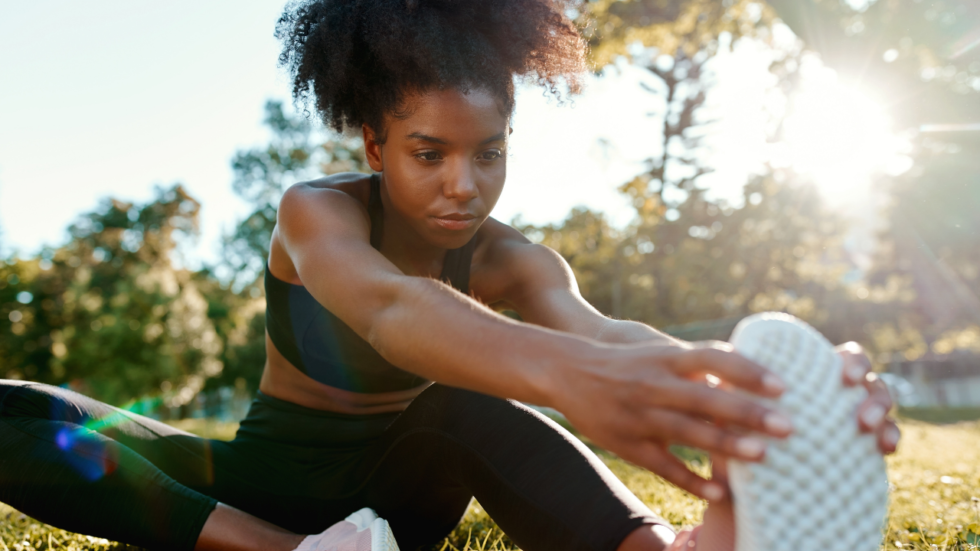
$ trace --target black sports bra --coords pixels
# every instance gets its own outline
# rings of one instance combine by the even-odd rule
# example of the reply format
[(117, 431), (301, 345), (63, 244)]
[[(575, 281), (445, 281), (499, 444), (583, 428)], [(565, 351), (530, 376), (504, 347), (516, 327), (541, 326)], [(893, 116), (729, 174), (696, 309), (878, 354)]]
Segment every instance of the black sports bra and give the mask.
[[(388, 362), (346, 324), (317, 302), (303, 286), (282, 281), (271, 274), (267, 263), (265, 272), (266, 310), (266, 328), (276, 349), (293, 365), (318, 382), (340, 389), (363, 393), (380, 393), (411, 389), (427, 382), (424, 378), (400, 369)], [(440, 280), (445, 281), (464, 294), (468, 293), (469, 274), (475, 238), (460, 248), (447, 251)], [(370, 180), (370, 196), (368, 208), (371, 225), (370, 243), (374, 248), (380, 250), (383, 222), (379, 174), (373, 174)]]

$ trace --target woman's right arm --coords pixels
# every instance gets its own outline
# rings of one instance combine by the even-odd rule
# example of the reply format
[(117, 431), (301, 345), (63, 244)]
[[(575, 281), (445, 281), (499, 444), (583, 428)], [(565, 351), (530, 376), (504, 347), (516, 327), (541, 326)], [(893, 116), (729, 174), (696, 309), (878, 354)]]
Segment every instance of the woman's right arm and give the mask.
[[(584, 434), (627, 459), (664, 475), (665, 443), (695, 445), (713, 453), (744, 457), (745, 440), (727, 429), (712, 425), (696, 443), (679, 429), (711, 416), (740, 428), (785, 435), (766, 428), (767, 409), (747, 399), (698, 383), (709, 372), (743, 389), (769, 396), (778, 394), (764, 369), (734, 353), (662, 344), (609, 344), (569, 333), (508, 319), (435, 279), (407, 276), (370, 245), (368, 216), (361, 203), (341, 191), (298, 185), (289, 189), (281, 202), (276, 238), (309, 292), (394, 365), (440, 383), (554, 408), (566, 414)], [(666, 478), (699, 495), (712, 494), (704, 480), (674, 470)]]
[(349, 194), (333, 189), (299, 185), (290, 188), (281, 200), (275, 238), (289, 258), (299, 279), (314, 298), (372, 345), (386, 360), (408, 371), (445, 384), (542, 405), (549, 403), (548, 389), (555, 373), (575, 357), (581, 357), (595, 346), (588, 339), (510, 320), (435, 279), (407, 276), (370, 245), (368, 216), (362, 205)]

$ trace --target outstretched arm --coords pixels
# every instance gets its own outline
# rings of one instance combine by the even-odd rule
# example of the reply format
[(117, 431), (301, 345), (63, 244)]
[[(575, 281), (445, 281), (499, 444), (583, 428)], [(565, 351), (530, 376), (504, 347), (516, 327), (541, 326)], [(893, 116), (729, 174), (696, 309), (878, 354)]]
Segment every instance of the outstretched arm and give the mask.
[[(669, 336), (643, 323), (607, 318), (580, 297), (572, 270), (560, 255), (548, 248), (530, 243), (509, 227), (512, 237), (501, 242), (497, 264), (502, 272), (515, 274), (507, 294), (515, 309), (525, 315), (525, 319), (609, 343), (644, 343), (685, 348), (710, 347), (730, 351), (730, 344), (718, 342), (689, 343)], [(868, 391), (868, 396), (858, 409), (858, 423), (862, 432), (875, 432), (880, 451), (887, 453), (895, 451), (899, 437), (897, 425), (886, 415), (893, 405), (886, 386), (871, 373), (871, 362), (857, 343), (850, 342), (837, 347), (844, 363), (844, 384), (848, 386), (863, 385)]]
[[(606, 321), (602, 315), (576, 316), (542, 302), (523, 302), (520, 292), (531, 288), (520, 283), (522, 266), (499, 264), (515, 271), (495, 279), (505, 282), (498, 297), (514, 304), (529, 323), (511, 320), (440, 282), (431, 279), (407, 276), (369, 244), (368, 216), (360, 203), (341, 191), (299, 185), (289, 189), (281, 202), (275, 240), (294, 266), (295, 275), (315, 298), (397, 366), (441, 383), (552, 407), (564, 413), (586, 436), (629, 460), (651, 469), (696, 494), (715, 499), (725, 490), (692, 474), (665, 451), (668, 444), (678, 443), (751, 460), (762, 457), (760, 441), (740, 436), (738, 429), (785, 435), (789, 429), (779, 415), (743, 397), (701, 384), (707, 372), (746, 390), (768, 396), (779, 395), (781, 385), (768, 371), (740, 356), (715, 347), (674, 346), (666, 342), (619, 344), (598, 341)], [(724, 420), (731, 428), (705, 424), (703, 416)], [(560, 294), (566, 290), (546, 286), (542, 292)]]

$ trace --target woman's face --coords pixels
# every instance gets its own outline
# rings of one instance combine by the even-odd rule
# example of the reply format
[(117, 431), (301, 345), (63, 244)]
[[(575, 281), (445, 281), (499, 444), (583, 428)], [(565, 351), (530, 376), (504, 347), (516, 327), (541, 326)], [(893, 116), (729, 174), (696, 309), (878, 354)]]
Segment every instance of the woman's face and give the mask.
[(376, 143), (372, 130), (365, 127), (365, 145), (369, 163), (375, 171), (382, 172), (386, 197), (386, 217), (393, 216), (428, 243), (446, 249), (457, 248), (469, 241), (489, 215), (502, 191), (506, 174), (506, 146), (509, 133), (509, 122), (495, 96), (481, 90), (472, 90), (466, 93), (447, 88), (413, 95), (406, 100), (400, 115), (386, 117), (387, 138), (383, 146)]

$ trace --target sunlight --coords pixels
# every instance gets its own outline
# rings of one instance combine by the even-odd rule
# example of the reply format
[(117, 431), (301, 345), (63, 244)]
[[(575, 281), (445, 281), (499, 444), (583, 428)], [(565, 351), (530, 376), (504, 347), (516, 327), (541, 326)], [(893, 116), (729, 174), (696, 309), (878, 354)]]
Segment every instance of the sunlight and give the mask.
[(834, 72), (821, 67), (815, 74), (803, 80), (800, 91), (790, 100), (789, 112), (784, 124), (784, 141), (777, 147), (777, 164), (790, 167), (800, 174), (810, 177), (831, 204), (847, 204), (865, 196), (875, 175), (882, 173), (896, 175), (908, 169), (910, 161), (907, 156), (908, 141), (894, 132), (886, 114), (880, 105), (859, 90), (839, 82)]

